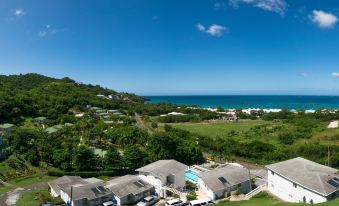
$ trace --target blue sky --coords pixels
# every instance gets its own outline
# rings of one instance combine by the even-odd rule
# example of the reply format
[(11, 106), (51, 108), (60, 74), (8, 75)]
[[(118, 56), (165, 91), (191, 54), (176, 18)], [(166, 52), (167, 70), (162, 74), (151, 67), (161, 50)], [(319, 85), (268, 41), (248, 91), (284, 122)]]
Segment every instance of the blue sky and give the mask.
[(339, 0), (102, 0), (98, 1), (80, 0), (0, 0), (0, 74), (13, 74), (34, 72), (56, 77), (68, 76), (78, 81), (101, 85), (121, 91), (126, 91), (144, 95), (175, 94), (339, 94)]

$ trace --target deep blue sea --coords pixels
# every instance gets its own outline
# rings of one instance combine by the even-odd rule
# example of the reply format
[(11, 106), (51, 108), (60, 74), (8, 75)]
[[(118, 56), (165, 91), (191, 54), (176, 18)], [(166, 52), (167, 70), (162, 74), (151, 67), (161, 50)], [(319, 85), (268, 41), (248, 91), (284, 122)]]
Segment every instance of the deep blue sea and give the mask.
[(146, 96), (150, 99), (149, 103), (172, 103), (180, 105), (187, 105), (205, 107), (209, 107), (213, 108), (220, 107), (232, 109), (247, 108), (257, 108), (268, 109), (272, 108), (281, 109), (301, 109), (305, 110), (310, 109), (317, 109), (321, 108), (334, 109), (339, 108), (339, 96), (308, 96), (286, 95), (216, 95), (212, 96), (206, 95), (198, 95), (194, 96)]

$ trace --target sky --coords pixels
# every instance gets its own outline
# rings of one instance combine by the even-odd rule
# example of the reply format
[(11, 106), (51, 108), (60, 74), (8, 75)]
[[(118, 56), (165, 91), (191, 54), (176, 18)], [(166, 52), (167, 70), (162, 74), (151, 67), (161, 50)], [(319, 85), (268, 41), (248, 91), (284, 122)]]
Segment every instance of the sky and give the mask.
[(38, 73), (58, 78), (67, 76), (80, 82), (98, 84), (119, 91), (125, 91), (143, 95), (248, 94), (292, 94), (339, 95), (339, 0), (99, 0), (0, 0), (0, 74)]

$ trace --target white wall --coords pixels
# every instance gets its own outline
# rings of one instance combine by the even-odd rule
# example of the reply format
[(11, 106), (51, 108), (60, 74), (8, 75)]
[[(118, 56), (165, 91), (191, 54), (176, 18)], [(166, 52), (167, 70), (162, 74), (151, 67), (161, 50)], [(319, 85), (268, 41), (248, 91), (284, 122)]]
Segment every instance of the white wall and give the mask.
[(299, 185), (298, 184), (295, 188), (292, 182), (281, 176), (276, 173), (272, 174), (272, 173), (269, 169), (268, 174), (268, 190), (273, 194), (285, 201), (298, 203), (299, 202), (303, 202), (303, 197), (306, 197), (306, 202), (309, 204), (312, 198), (314, 204), (323, 202), (327, 201), (326, 197), (325, 197), (307, 189)]
[(50, 187), (50, 193), (52, 197), (57, 197), (60, 196), (56, 193), (52, 187)]
[(207, 187), (203, 181), (199, 178), (197, 180), (198, 187), (202, 189), (202, 190), (206, 192), (206, 193), (209, 197), (210, 199), (215, 200), (215, 196), (214, 192)]
[(160, 196), (162, 197), (165, 195), (161, 194), (164, 192), (161, 190), (162, 186), (164, 186), (166, 182), (166, 180), (162, 180), (153, 176), (154, 175), (149, 175), (145, 173), (139, 173), (139, 177), (144, 181), (154, 186), (155, 188), (156, 193)]

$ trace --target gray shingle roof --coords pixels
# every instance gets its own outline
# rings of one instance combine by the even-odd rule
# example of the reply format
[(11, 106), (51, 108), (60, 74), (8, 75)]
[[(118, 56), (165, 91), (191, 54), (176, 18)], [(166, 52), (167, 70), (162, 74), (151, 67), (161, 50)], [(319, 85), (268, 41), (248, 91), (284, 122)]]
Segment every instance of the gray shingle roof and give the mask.
[(198, 175), (204, 182), (213, 192), (217, 192), (224, 189), (229, 187), (235, 185), (248, 181), (250, 179), (248, 170), (245, 168), (237, 166), (231, 165), (227, 165), (220, 167), (213, 170), (204, 172), (198, 173)]
[(334, 177), (339, 178), (339, 174), (335, 174), (339, 171), (336, 169), (325, 166), (308, 160), (300, 157), (265, 166), (270, 170), (290, 180), (291, 181), (309, 189), (315, 192), (322, 194), (326, 196), (334, 192), (339, 189), (332, 185), (327, 182)]
[(0, 128), (4, 129), (8, 129), (13, 127), (16, 125), (12, 124), (7, 123), (0, 125)]
[(156, 176), (162, 177), (166, 177), (169, 175), (177, 173), (183, 171), (183, 172), (189, 167), (175, 160), (159, 160), (157, 161), (152, 163), (136, 170), (136, 171), (141, 172), (151, 173)]
[[(109, 196), (109, 195), (113, 196), (112, 192), (106, 188), (105, 189), (105, 185), (102, 181), (100, 182), (96, 182), (88, 183), (83, 185), (73, 186), (73, 200), (79, 200), (83, 199), (92, 200), (101, 197), (105, 196)], [(68, 187), (62, 190), (66, 192), (66, 193), (70, 195), (71, 191), (71, 189), (72, 188)]]
[(80, 184), (78, 183), (83, 182), (83, 179), (81, 177), (77, 176), (64, 176), (62, 177), (61, 177), (52, 181), (48, 182), (48, 184), (59, 196), (60, 194), (60, 190), (62, 185), (66, 186), (67, 184), (71, 185), (72, 184)]
[(112, 191), (115, 195), (121, 198), (126, 196), (130, 194), (138, 194), (152, 189), (154, 187), (153, 186), (143, 181), (138, 177), (134, 175), (126, 175), (106, 182), (106, 187)]

